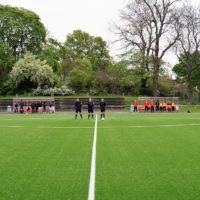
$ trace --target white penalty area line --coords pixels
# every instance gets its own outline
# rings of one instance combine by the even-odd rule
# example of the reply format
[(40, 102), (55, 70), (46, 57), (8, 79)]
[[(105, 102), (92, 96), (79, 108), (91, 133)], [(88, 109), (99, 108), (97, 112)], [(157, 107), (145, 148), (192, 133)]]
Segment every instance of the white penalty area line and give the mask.
[(92, 154), (91, 165), (90, 178), (89, 187), (88, 196), (88, 200), (95, 200), (95, 186), (96, 170), (96, 151), (97, 135), (97, 121), (98, 123), (97, 117), (97, 113), (96, 115), (95, 123), (94, 132), (94, 137), (93, 141)]

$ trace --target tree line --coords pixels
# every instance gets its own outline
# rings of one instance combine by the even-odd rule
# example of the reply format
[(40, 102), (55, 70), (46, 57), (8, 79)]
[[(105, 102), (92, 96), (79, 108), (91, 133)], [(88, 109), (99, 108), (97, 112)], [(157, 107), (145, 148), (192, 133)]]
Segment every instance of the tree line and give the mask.
[[(116, 43), (122, 44), (123, 51), (117, 61), (111, 57), (107, 43), (101, 37), (93, 36), (81, 30), (76, 30), (72, 33), (67, 35), (66, 41), (62, 43), (49, 36), (45, 27), (36, 13), (26, 9), (0, 5), (0, 94), (21, 94), (19, 93), (48, 94), (57, 89), (65, 94), (77, 93), (102, 94), (153, 95), (151, 96), (168, 95), (186, 95), (191, 102), (195, 91), (200, 95), (200, 57), (199, 53), (200, 39), (200, 10), (182, 0), (131, 0), (120, 13), (120, 18), (113, 26), (113, 31), (117, 37)], [(167, 52), (172, 52), (178, 56), (179, 63), (173, 67), (173, 71), (176, 75), (176, 79), (172, 79), (168, 71), (170, 67), (164, 59)]]

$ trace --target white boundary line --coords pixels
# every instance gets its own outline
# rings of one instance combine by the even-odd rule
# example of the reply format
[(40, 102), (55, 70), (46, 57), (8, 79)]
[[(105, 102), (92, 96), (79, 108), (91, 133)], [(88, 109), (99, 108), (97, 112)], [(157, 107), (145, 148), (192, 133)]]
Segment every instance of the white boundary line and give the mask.
[(54, 126), (50, 127), (52, 126), (15, 126), (9, 125), (11, 126), (0, 126), (0, 128), (25, 128), (40, 129), (94, 129), (94, 127), (85, 126), (84, 128), (84, 126), (80, 127), (81, 126), (74, 127), (76, 126), (72, 127), (68, 126), (70, 127)]
[(196, 124), (195, 123), (193, 124), (169, 124), (153, 125), (143, 125), (127, 126), (113, 126), (97, 127), (100, 129), (114, 129), (123, 128), (125, 129), (128, 128), (126, 129), (131, 128), (161, 128), (176, 127), (195, 126), (200, 126), (200, 123)]
[[(200, 123), (194, 123), (192, 124), (170, 124), (152, 125), (141, 125), (125, 126), (101, 126), (97, 128), (102, 129), (115, 129), (122, 128), (126, 129), (131, 128), (157, 128), (177, 127), (194, 126), (200, 126)], [(71, 126), (67, 127), (61, 126), (29, 126), (16, 126), (18, 125), (2, 126), (0, 124), (0, 129), (3, 128), (24, 128), (41, 129), (94, 129), (94, 127), (86, 126)], [(96, 121), (95, 122), (96, 124)]]
[(88, 193), (88, 200), (95, 200), (95, 186), (96, 170), (96, 151), (97, 135), (97, 114), (96, 116), (95, 122), (94, 135), (93, 143), (92, 152), (91, 168), (90, 175), (89, 189)]

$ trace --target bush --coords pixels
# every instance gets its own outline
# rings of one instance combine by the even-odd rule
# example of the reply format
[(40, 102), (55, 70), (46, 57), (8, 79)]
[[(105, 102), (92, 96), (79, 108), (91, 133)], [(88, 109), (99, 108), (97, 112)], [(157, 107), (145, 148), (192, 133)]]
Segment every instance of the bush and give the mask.
[(37, 96), (66, 96), (75, 94), (76, 93), (72, 90), (68, 88), (64, 87), (59, 88), (53, 87), (55, 88), (50, 88), (46, 89), (38, 88), (34, 90), (33, 91), (32, 95)]

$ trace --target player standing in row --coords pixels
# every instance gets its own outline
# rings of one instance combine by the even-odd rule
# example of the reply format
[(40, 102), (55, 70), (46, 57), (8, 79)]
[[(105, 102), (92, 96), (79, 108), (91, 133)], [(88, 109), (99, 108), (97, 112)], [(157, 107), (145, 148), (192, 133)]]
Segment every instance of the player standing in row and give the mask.
[(91, 114), (92, 118), (93, 120), (94, 118), (94, 113), (93, 115), (94, 109), (94, 103), (93, 103), (91, 98), (89, 98), (89, 101), (87, 105), (88, 105), (88, 119), (89, 119)]
[(156, 102), (156, 111), (159, 111), (159, 107), (160, 103), (158, 99)]
[(79, 114), (80, 112), (80, 116), (82, 120), (82, 104), (78, 98), (77, 99), (75, 103), (75, 108), (76, 114), (75, 115), (75, 119), (77, 119), (78, 112)]
[(100, 107), (101, 115), (101, 119), (104, 120), (105, 119), (105, 115), (106, 103), (105, 104), (103, 97), (100, 102)]
[(150, 103), (151, 112), (154, 112), (154, 101), (152, 99)]
[(137, 101), (135, 99), (133, 103), (134, 108), (134, 112), (137, 112), (137, 106), (138, 108)]
[(24, 113), (24, 103), (22, 99), (19, 104), (20, 106), (20, 113)]
[(148, 112), (149, 108), (149, 106), (148, 108), (149, 104), (147, 100), (145, 100), (144, 103), (144, 108), (145, 112)]

